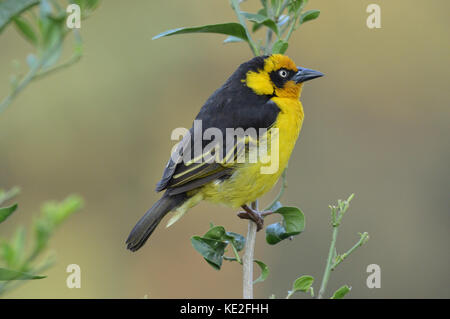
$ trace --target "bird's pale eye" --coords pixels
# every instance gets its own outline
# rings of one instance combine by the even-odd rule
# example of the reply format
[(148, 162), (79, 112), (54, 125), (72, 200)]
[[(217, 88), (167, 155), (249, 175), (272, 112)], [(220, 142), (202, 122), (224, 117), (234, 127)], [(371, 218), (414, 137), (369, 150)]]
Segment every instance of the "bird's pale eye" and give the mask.
[(285, 70), (283, 69), (278, 72), (278, 73), (280, 77), (285, 78), (288, 76), (288, 72)]

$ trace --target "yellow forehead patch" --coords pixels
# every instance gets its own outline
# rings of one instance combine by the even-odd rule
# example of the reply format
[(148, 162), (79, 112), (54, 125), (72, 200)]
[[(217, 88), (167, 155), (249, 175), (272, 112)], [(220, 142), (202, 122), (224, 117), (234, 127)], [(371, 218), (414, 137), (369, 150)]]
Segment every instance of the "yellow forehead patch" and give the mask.
[(269, 73), (275, 70), (279, 70), (279, 69), (283, 68), (294, 71), (297, 71), (297, 67), (295, 63), (287, 56), (279, 54), (274, 54), (270, 56), (265, 60), (264, 70), (268, 73)]

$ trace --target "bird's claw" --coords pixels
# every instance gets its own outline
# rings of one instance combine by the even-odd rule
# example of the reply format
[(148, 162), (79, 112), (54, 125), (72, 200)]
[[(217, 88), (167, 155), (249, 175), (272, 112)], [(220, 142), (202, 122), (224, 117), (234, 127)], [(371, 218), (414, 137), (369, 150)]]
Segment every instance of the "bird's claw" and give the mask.
[(254, 221), (257, 226), (257, 231), (260, 231), (263, 227), (264, 223), (264, 219), (263, 217), (272, 213), (273, 212), (259, 212), (252, 209), (245, 205), (241, 207), (246, 211), (242, 211), (237, 214), (238, 217), (242, 219), (248, 219)]

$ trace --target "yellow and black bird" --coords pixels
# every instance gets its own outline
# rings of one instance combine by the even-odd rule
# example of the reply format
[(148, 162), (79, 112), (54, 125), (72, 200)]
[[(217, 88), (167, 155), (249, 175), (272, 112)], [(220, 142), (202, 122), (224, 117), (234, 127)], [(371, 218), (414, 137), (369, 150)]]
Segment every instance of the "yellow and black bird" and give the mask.
[[(163, 195), (136, 224), (126, 241), (128, 250), (135, 251), (142, 247), (165, 215), (171, 211), (176, 211), (179, 216), (202, 200), (226, 205), (233, 208), (242, 207), (247, 213), (249, 218), (256, 222), (259, 230), (262, 226), (262, 217), (247, 205), (254, 201), (272, 188), (276, 183), (287, 164), (302, 126), (304, 116), (302, 104), (299, 100), (304, 82), (322, 76), (321, 72), (299, 67), (287, 56), (279, 54), (256, 57), (240, 65), (224, 84), (210, 96), (195, 119), (201, 121), (203, 132), (209, 128), (218, 128), (226, 135), (227, 128), (241, 128), (245, 130), (249, 128), (266, 129), (270, 132), (275, 128), (278, 135), (277, 171), (269, 174), (261, 174), (262, 161), (239, 163), (232, 162), (208, 161), (175, 161), (172, 155), (164, 170), (162, 178), (157, 185), (156, 191), (165, 191)], [(187, 149), (177, 149), (182, 153)], [(257, 139), (263, 137), (259, 134)], [(190, 147), (195, 147), (191, 142)]]

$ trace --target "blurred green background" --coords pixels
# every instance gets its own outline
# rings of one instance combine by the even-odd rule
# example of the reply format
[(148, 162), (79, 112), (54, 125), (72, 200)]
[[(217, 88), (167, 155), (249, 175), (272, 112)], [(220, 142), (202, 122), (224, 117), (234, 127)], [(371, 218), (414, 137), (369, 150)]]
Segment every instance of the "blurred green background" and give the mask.
[[(0, 117), (0, 189), (21, 185), (20, 210), (1, 228), (2, 236), (10, 236), (17, 224), (29, 224), (42, 202), (48, 199), (61, 199), (74, 191), (86, 199), (86, 207), (63, 225), (50, 244), (57, 252), (58, 263), (47, 272), (48, 279), (30, 282), (6, 296), (17, 298), (155, 298), (216, 298), (241, 297), (241, 266), (225, 262), (221, 272), (214, 271), (190, 245), (190, 236), (204, 234), (210, 221), (246, 235), (247, 223), (235, 217), (235, 211), (205, 203), (200, 204), (168, 230), (161, 226), (142, 250), (134, 254), (125, 249), (124, 241), (137, 220), (160, 196), (153, 191), (174, 143), (169, 135), (175, 127), (188, 127), (206, 98), (220, 86), (238, 65), (252, 57), (246, 44), (222, 44), (223, 35), (184, 35), (152, 41), (151, 37), (164, 30), (177, 27), (236, 21), (227, 1), (190, 0), (192, 1), (104, 1), (88, 21), (81, 23), (86, 52), (81, 63), (31, 84)], [(337, 244), (339, 253), (347, 250), (358, 238), (357, 232), (368, 231), (371, 239), (332, 274), (328, 291), (333, 291), (344, 284), (352, 285), (351, 298), (449, 298), (450, 157), (449, 22), (449, 1), (389, 1), (313, 0), (306, 9), (321, 9), (320, 19), (303, 25), (293, 36), (287, 54), (300, 65), (323, 71), (327, 76), (305, 85), (302, 97), (306, 116), (301, 136), (289, 164), (288, 187), (283, 204), (300, 206), (306, 216), (306, 231), (294, 240), (271, 246), (265, 243), (263, 232), (258, 233), (255, 257), (267, 263), (271, 270), (268, 281), (255, 285), (255, 297), (285, 296), (294, 279), (307, 273), (321, 279), (331, 236), (328, 205), (355, 192), (356, 196), (344, 221)], [(9, 26), (0, 39), (0, 97), (7, 96), (13, 59), (24, 61), (31, 47)], [(380, 3), (383, 28), (371, 30), (366, 27), (366, 8), (369, 3)], [(65, 267), (74, 263), (81, 266), (82, 289), (67, 289)], [(366, 285), (366, 266), (373, 263), (381, 265), (381, 289), (369, 289)], [(259, 1), (251, 0), (242, 5), (242, 10), (253, 11), (259, 7)], [(261, 201), (269, 202), (276, 190)]]

